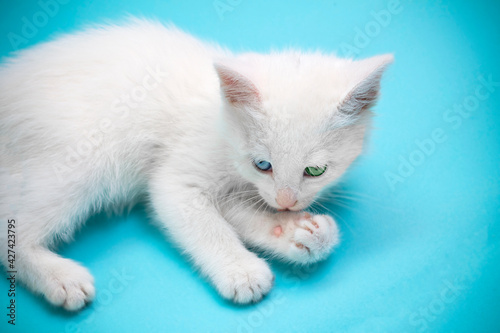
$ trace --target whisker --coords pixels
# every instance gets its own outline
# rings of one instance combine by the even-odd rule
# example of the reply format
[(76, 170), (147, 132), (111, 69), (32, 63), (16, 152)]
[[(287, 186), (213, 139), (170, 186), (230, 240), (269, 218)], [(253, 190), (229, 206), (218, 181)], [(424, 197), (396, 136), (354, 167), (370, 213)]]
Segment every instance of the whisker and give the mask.
[(239, 209), (243, 206), (248, 202), (256, 199), (260, 197), (257, 195), (254, 196), (251, 196), (251, 197), (241, 202), (238, 202), (237, 205), (236, 205), (228, 210), (225, 214), (227, 216), (229, 216), (235, 209)]
[(344, 225), (349, 229), (352, 234), (355, 234), (355, 232), (353, 228), (351, 227), (349, 223), (347, 223), (346, 219), (342, 218), (338, 213), (332, 211), (331, 214), (333, 215), (334, 219), (342, 222), (342, 225)]
[(252, 216), (249, 222), (250, 223), (252, 223), (256, 215), (262, 207), (266, 204), (265, 200), (261, 199), (264, 201), (262, 203), (257, 209)]
[(356, 192), (345, 190), (344, 188), (334, 187), (330, 191), (325, 193), (325, 197), (333, 199), (344, 198), (349, 200), (358, 202), (369, 203), (370, 205), (374, 205), (385, 210), (389, 210), (395, 212), (401, 211), (383, 204), (387, 201), (382, 202), (380, 198), (363, 193)]

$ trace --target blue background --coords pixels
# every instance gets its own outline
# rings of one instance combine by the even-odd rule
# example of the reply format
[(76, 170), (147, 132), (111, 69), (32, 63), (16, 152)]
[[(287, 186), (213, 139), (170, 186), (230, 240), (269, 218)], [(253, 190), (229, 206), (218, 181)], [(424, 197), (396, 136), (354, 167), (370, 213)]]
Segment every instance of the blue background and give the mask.
[[(300, 269), (272, 262), (277, 282), (270, 295), (258, 305), (235, 306), (221, 299), (149, 222), (143, 208), (139, 206), (126, 216), (97, 216), (92, 218), (72, 243), (61, 247), (59, 253), (83, 263), (96, 277), (97, 301), (77, 315), (53, 308), (18, 285), (16, 327), (8, 326), (6, 314), (8, 283), (0, 279), (0, 332), (404, 332), (500, 332), (500, 242), (499, 238), (500, 120), (500, 86), (484, 87), (480, 77), (500, 82), (500, 5), (498, 1), (401, 1), (388, 20), (377, 22), (375, 13), (392, 8), (391, 1), (252, 1), (248, 0), (196, 1), (67, 1), (63, 5), (28, 38), (22, 36), (23, 18), (31, 22), (43, 8), (35, 1), (0, 2), (0, 56), (45, 40), (59, 33), (72, 31), (90, 23), (121, 19), (126, 13), (169, 21), (201, 38), (216, 41), (235, 50), (265, 51), (290, 46), (305, 49), (317, 49), (360, 58), (393, 51), (396, 61), (383, 80), (382, 98), (376, 108), (375, 127), (365, 154), (345, 177), (341, 187), (342, 197), (327, 204), (337, 217), (343, 234), (343, 242), (334, 255), (322, 264)], [(468, 115), (458, 116), (453, 107), (465, 104)], [(476, 89), (490, 95), (481, 100), (476, 97)], [(12, 43), (13, 34), (26, 39)]]

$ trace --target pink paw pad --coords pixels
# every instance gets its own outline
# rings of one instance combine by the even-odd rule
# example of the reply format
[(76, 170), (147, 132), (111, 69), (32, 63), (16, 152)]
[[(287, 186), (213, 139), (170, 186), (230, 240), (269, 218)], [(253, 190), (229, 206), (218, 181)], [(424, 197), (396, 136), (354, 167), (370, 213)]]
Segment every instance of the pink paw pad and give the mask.
[(273, 233), (276, 237), (280, 237), (280, 235), (281, 235), (283, 231), (281, 226), (276, 226), (275, 228), (274, 226)]

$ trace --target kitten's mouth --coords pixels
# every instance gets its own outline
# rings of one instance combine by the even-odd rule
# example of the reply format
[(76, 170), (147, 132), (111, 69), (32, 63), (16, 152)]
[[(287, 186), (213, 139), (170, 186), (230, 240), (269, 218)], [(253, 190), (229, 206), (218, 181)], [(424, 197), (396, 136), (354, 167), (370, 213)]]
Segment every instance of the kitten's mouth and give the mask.
[(282, 208), (280, 209), (276, 208), (274, 209), (278, 212), (296, 212), (301, 210), (299, 209), (294, 209), (286, 208)]

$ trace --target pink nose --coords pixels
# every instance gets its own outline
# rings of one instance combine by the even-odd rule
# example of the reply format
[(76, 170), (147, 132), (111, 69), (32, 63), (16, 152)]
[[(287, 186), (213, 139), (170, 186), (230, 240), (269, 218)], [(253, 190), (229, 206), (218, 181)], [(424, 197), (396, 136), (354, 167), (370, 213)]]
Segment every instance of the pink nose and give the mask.
[(284, 187), (286, 188), (280, 189), (277, 192), (276, 201), (278, 205), (284, 208), (290, 208), (294, 206), (297, 202), (297, 200), (296, 195), (294, 191), (288, 187)]

